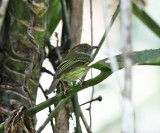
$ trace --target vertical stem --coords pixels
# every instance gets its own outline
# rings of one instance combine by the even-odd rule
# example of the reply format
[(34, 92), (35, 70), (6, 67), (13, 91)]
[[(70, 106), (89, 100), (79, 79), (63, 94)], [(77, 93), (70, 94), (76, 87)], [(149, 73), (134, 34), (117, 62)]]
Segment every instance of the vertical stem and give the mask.
[[(93, 46), (93, 21), (92, 8), (92, 0), (90, 0), (90, 22), (91, 36), (91, 46)], [(90, 129), (92, 126), (92, 111), (91, 113), (92, 102), (90, 102), (89, 106), (89, 110), (90, 122)], [(93, 99), (94, 91), (94, 86), (92, 86), (91, 100)], [(91, 77), (93, 77), (93, 72), (91, 68)]]
[(91, 35), (91, 45), (93, 45), (93, 21), (92, 8), (92, 0), (90, 0), (90, 23)]
[(67, 8), (66, 1), (65, 0), (61, 0), (62, 9), (63, 15), (63, 19), (65, 26), (68, 40), (69, 41), (69, 45), (73, 46), (72, 45), (72, 41), (73, 41), (70, 27), (69, 18), (68, 14), (67, 13)]
[(125, 75), (125, 86), (122, 96), (123, 94), (123, 108), (122, 125), (122, 132), (125, 133), (134, 133), (134, 114), (132, 100), (131, 94), (132, 95), (131, 91), (132, 81), (132, 58), (131, 53), (132, 55), (131, 37), (131, 0), (121, 0), (121, 5), (120, 3), (121, 9), (121, 27), (122, 43), (123, 57), (124, 61)]
[[(81, 39), (82, 25), (83, 8), (83, 0), (71, 0), (71, 5), (70, 20), (71, 28), (71, 32), (73, 36), (73, 45), (75, 46), (79, 44)], [(80, 119), (79, 121), (80, 113), (80, 109), (79, 104), (78, 95), (77, 93), (73, 95), (73, 101), (72, 99), (73, 103), (74, 111), (76, 119), (76, 133), (80, 133), (82, 132), (81, 130)]]
[[(69, 115), (70, 111), (69, 111), (68, 107), (70, 107), (70, 100), (69, 100), (67, 101), (66, 101), (65, 105), (62, 105), (59, 110), (55, 118), (55, 125), (54, 132), (57, 133), (68, 133), (69, 129)], [(62, 30), (64, 30), (63, 34), (65, 33), (67, 37), (67, 41), (65, 40), (66, 38), (65, 39), (63, 35), (62, 39), (63, 44), (62, 42), (63, 49), (66, 45), (69, 45), (70, 48), (72, 45), (72, 36), (70, 26), (69, 20), (69, 16), (66, 3), (66, 0), (61, 0), (62, 12), (63, 16), (63, 20), (64, 28), (66, 28)]]
[(74, 96), (73, 94), (73, 99), (74, 103), (73, 101), (74, 110), (76, 118), (76, 133), (81, 133), (82, 131), (81, 130), (80, 121), (79, 116), (80, 118), (80, 108), (78, 99), (78, 95), (77, 92)]
[(71, 0), (71, 5), (70, 20), (71, 30), (73, 39), (73, 43), (74, 45), (78, 45), (79, 44), (81, 39), (82, 25), (83, 9), (83, 0)]

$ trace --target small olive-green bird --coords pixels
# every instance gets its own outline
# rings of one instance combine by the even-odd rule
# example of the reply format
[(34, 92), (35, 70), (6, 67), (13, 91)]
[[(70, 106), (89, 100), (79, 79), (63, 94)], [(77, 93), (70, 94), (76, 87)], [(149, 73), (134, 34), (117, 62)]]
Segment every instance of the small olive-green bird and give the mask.
[(57, 85), (60, 80), (70, 82), (75, 81), (85, 76), (89, 69), (89, 63), (91, 63), (91, 55), (92, 51), (96, 48), (99, 48), (96, 46), (91, 46), (88, 44), (84, 43), (76, 46), (69, 50), (69, 52), (62, 61), (62, 62), (57, 68), (54, 79), (51, 84), (49, 90), (47, 91), (47, 95), (54, 91)]

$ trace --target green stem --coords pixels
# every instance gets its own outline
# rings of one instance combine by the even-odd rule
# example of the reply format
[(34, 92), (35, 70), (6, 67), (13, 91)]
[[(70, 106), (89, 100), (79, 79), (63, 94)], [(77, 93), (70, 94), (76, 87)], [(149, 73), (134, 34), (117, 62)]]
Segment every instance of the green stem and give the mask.
[(76, 92), (73, 96), (73, 106), (75, 114), (76, 120), (76, 133), (81, 133), (82, 132), (81, 129), (79, 117), (80, 117), (80, 108), (78, 99), (78, 95)]
[(69, 22), (69, 18), (67, 13), (67, 9), (66, 2), (65, 0), (61, 0), (62, 9), (63, 17), (63, 21), (65, 25), (67, 36), (68, 40), (70, 45), (72, 46), (72, 36)]
[(92, 79), (85, 81), (83, 86), (82, 87), (78, 84), (79, 85), (74, 86), (70, 89), (67, 92), (67, 96), (64, 95), (64, 93), (60, 93), (53, 97), (39, 104), (34, 107), (31, 108), (26, 111), (25, 115), (25, 119), (28, 118), (28, 117), (33, 115), (47, 107), (53, 104), (54, 104), (58, 103), (61, 99), (72, 96), (74, 94), (86, 88), (97, 84), (101, 82), (108, 77), (111, 73), (112, 72), (108, 69), (109, 70), (101, 70), (101, 73), (99, 75)]
[(159, 37), (160, 37), (160, 27), (147, 13), (141, 9), (136, 6), (137, 5), (132, 2), (132, 10), (135, 15), (150, 29), (151, 30)]
[(68, 97), (64, 99), (63, 99), (59, 102), (55, 108), (50, 114), (47, 118), (46, 120), (40, 127), (37, 131), (36, 133), (41, 133), (41, 132), (49, 122), (50, 121), (51, 121), (54, 116), (55, 118), (55, 116), (58, 112), (61, 106), (67, 101), (69, 97)]
[(98, 47), (92, 57), (92, 59), (93, 61), (99, 51), (102, 45), (105, 40), (105, 39), (111, 28), (115, 20), (118, 15), (118, 14), (120, 11), (120, 5), (118, 5), (112, 17), (110, 22), (105, 31), (102, 38), (101, 39), (98, 45), (99, 47), (99, 49)]

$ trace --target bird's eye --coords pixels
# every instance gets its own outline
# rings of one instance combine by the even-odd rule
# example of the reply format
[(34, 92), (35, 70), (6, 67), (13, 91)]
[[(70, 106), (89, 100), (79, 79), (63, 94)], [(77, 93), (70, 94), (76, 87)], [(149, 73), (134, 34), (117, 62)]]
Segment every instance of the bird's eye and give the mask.
[(83, 49), (86, 49), (86, 46), (83, 46)]

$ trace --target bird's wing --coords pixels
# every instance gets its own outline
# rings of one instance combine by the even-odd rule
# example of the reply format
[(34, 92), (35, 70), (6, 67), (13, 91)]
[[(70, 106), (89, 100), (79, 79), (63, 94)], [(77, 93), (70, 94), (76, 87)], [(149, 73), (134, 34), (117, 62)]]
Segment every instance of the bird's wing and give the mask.
[(89, 56), (89, 59), (88, 56), (81, 56), (77, 58), (76, 56), (74, 59), (70, 60), (66, 60), (64, 61), (57, 67), (56, 74), (53, 81), (50, 86), (49, 90), (47, 91), (47, 95), (51, 93), (56, 87), (59, 81), (59, 77), (61, 76), (63, 72), (66, 72), (77, 66), (79, 66), (83, 65), (87, 63), (90, 63), (91, 60)]
[(77, 58), (75, 56), (75, 58), (71, 60), (67, 60), (61, 63), (58, 67), (56, 72), (56, 76), (59, 77), (64, 71), (68, 71), (74, 67), (74, 66), (78, 66), (86, 64), (88, 61), (90, 64), (90, 56), (89, 58), (86, 56), (81, 56)]

